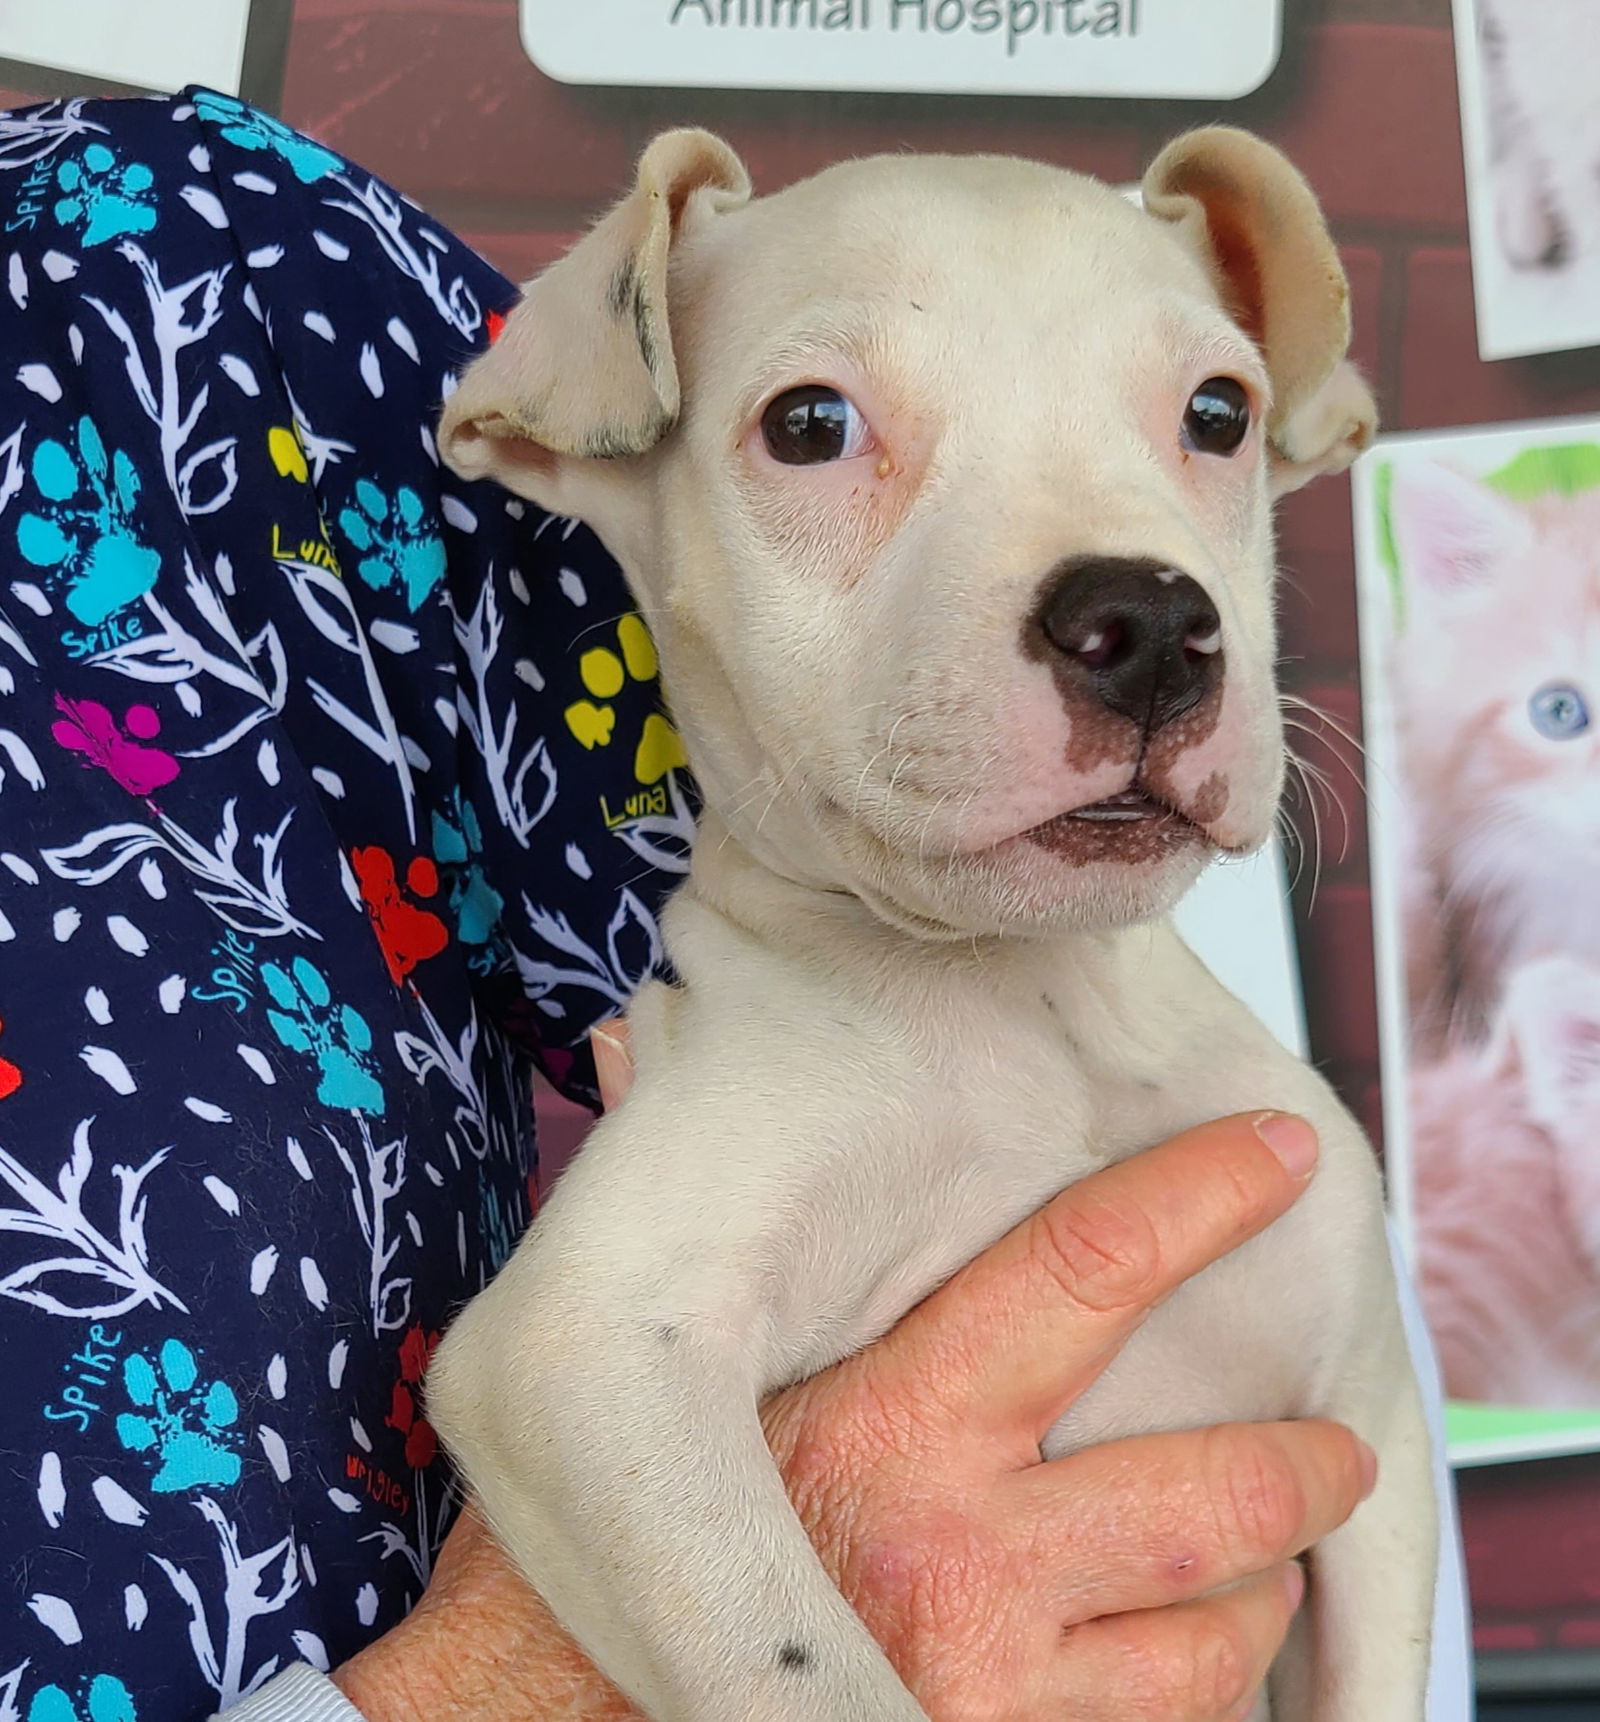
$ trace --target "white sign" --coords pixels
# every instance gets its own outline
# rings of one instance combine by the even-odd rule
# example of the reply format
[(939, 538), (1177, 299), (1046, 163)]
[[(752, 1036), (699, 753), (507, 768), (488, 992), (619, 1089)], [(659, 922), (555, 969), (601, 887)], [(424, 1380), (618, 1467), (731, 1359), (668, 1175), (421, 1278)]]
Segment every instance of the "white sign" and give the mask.
[(0, 0), (0, 58), (156, 91), (174, 91), (192, 82), (234, 94), (239, 93), (251, 0), (47, 0)]
[(1282, 0), (521, 0), (522, 37), (529, 56), (552, 78), (575, 84), (852, 91), (1234, 99), (1249, 94), (1273, 71), (1280, 49)]

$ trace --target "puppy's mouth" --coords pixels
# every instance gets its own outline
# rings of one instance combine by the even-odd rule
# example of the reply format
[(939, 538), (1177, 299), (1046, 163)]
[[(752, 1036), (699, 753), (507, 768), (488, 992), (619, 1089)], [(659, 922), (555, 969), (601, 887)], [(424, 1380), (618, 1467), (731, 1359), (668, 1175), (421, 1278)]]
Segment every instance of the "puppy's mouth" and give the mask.
[(1101, 861), (1137, 863), (1155, 860), (1189, 846), (1210, 844), (1210, 838), (1192, 818), (1140, 785), (1055, 817), (1023, 833), (1024, 839), (1074, 864)]

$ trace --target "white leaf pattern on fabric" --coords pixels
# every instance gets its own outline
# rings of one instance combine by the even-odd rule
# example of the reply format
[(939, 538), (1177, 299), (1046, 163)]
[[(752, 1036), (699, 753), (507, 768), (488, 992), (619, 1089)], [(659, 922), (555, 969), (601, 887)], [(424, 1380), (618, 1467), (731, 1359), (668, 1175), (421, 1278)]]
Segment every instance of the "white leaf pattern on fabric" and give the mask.
[[(61, 1168), (53, 1191), (14, 1155), (0, 1145), (0, 1178), (24, 1206), (0, 1209), (0, 1233), (43, 1237), (67, 1253), (36, 1260), (0, 1276), (0, 1296), (70, 1319), (107, 1320), (146, 1304), (186, 1311), (186, 1305), (151, 1273), (145, 1231), (147, 1213), (145, 1183), (169, 1156), (166, 1149), (159, 1150), (136, 1169), (120, 1164), (111, 1167), (116, 1186), (118, 1233), (115, 1242), (85, 1216), (82, 1201), (95, 1163), (89, 1138), (92, 1117), (76, 1126), (72, 1156)], [(50, 1280), (62, 1281), (55, 1291), (45, 1289)], [(65, 1301), (72, 1288), (80, 1294), (72, 1302)]]
[(238, 1217), (241, 1211), (238, 1193), (228, 1184), (215, 1174), (208, 1174), (202, 1181), (203, 1186), (220, 1209), (231, 1217)]
[(305, 1662), (325, 1674), (331, 1666), (327, 1651), (320, 1637), (306, 1629), (295, 1629), (291, 1635), (292, 1641)]
[(265, 1424), (258, 1428), (257, 1437), (264, 1454), (274, 1474), (280, 1482), (288, 1482), (293, 1474), (292, 1465), (287, 1446), (279, 1433)]
[(134, 1527), (142, 1525), (148, 1516), (148, 1509), (112, 1478), (98, 1475), (91, 1484), (91, 1492), (105, 1517), (114, 1523)]
[(413, 363), (419, 362), (419, 353), (415, 338), (403, 320), (396, 316), (390, 318), (384, 327), (391, 340)]
[(62, 1644), (70, 1646), (80, 1643), (83, 1636), (78, 1617), (72, 1605), (61, 1597), (45, 1593), (36, 1593), (27, 1599), (27, 1606), (41, 1624), (51, 1631)]
[(49, 402), (54, 403), (61, 400), (63, 392), (59, 381), (49, 366), (42, 364), (25, 364), (16, 372), (16, 379), (22, 386)]
[(362, 343), (358, 365), (359, 373), (364, 384), (374, 399), (380, 399), (384, 395), (385, 389), (382, 367), (376, 350), (371, 343)]
[[(226, 924), (243, 933), (266, 937), (301, 936), (318, 939), (321, 935), (293, 914), (284, 891), (280, 855), (283, 838), (294, 817), (292, 809), (271, 833), (252, 838), (261, 870), (259, 882), (245, 874), (237, 859), (241, 836), (236, 814), (237, 800), (231, 797), (223, 806), (222, 828), (209, 847), (162, 815), (154, 827), (132, 823), (100, 828), (71, 845), (42, 851), (44, 861), (59, 878), (83, 885), (100, 886), (130, 863), (154, 849), (164, 852), (209, 889), (195, 893)], [(143, 955), (149, 944), (122, 916), (112, 917), (134, 941), (130, 954)]]
[[(286, 1538), (251, 1556), (243, 1552), (238, 1531), (215, 1500), (203, 1495), (193, 1504), (215, 1531), (222, 1583), (220, 1590), (210, 1581), (204, 1593), (189, 1571), (158, 1555), (153, 1557), (190, 1613), (189, 1640), (202, 1675), (215, 1692), (224, 1710), (255, 1690), (276, 1672), (279, 1660), (275, 1655), (247, 1673), (249, 1628), (259, 1619), (283, 1609), (300, 1587), (292, 1539)], [(214, 1631), (213, 1619), (222, 1631)]]
[[(0, 729), (0, 756), (9, 760), (23, 785), (36, 792), (42, 791), (46, 784), (46, 779), (35, 755), (20, 736), (9, 730)], [(4, 787), (6, 776), (4, 768), (0, 765), (0, 790)]]
[(48, 1451), (41, 1456), (37, 1490), (37, 1497), (41, 1513), (51, 1528), (58, 1528), (63, 1522), (67, 1497), (62, 1465), (59, 1455), (53, 1451)]
[(112, 1049), (96, 1046), (86, 1046), (80, 1050), (80, 1058), (90, 1071), (102, 1080), (117, 1094), (127, 1096), (137, 1092), (137, 1084), (123, 1059)]
[(248, 362), (236, 354), (224, 353), (218, 359), (219, 367), (247, 398), (257, 398), (261, 392), (260, 383)]
[(267, 1056), (255, 1047), (241, 1044), (236, 1049), (239, 1056), (260, 1081), (269, 1086), (275, 1085), (277, 1081), (277, 1074)]
[(211, 226), (219, 230), (225, 229), (228, 224), (227, 213), (215, 194), (197, 184), (182, 187), (179, 194), (192, 210)]
[(142, 930), (126, 916), (115, 914), (106, 918), (106, 929), (115, 944), (129, 955), (140, 957), (147, 955), (149, 950), (149, 940)]

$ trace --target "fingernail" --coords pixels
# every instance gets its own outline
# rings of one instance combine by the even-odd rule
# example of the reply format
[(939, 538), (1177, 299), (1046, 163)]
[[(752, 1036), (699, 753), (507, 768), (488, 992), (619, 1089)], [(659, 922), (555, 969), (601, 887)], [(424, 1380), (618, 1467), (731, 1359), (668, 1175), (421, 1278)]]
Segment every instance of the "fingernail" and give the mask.
[(631, 1050), (627, 1041), (609, 1030), (609, 1025), (601, 1025), (591, 1030), (590, 1041), (603, 1102), (609, 1109), (618, 1103), (630, 1085), (632, 1070)]
[(1304, 1597), (1306, 1586), (1305, 1571), (1298, 1562), (1290, 1562), (1285, 1573), (1285, 1587), (1291, 1612), (1298, 1609)]
[(1254, 1127), (1257, 1134), (1291, 1175), (1300, 1180), (1308, 1179), (1315, 1168), (1319, 1149), (1316, 1133), (1309, 1123), (1294, 1114), (1265, 1113), (1255, 1120)]
[(1373, 1449), (1366, 1443), (1357, 1438), (1357, 1451), (1361, 1492), (1361, 1499), (1366, 1500), (1374, 1491), (1378, 1477), (1379, 1466), (1377, 1457)]

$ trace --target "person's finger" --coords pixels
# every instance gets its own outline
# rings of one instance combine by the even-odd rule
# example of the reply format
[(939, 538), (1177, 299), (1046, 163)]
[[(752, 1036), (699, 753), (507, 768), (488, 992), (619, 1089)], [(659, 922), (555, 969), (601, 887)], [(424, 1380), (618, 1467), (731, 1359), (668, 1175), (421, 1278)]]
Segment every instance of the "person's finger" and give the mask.
[(633, 1072), (627, 1018), (619, 1017), (601, 1023), (591, 1030), (590, 1041), (603, 1105), (607, 1111), (613, 1110), (621, 1101), (632, 1084)]
[(1058, 1664), (1037, 1707), (1082, 1722), (1238, 1722), (1261, 1687), (1304, 1594), (1304, 1576), (1298, 1564), (1286, 1563), (1224, 1592), (1148, 1613), (1114, 1615), (1070, 1628), (1063, 1634)]
[(1288, 1114), (1270, 1113), (1209, 1122), (1072, 1186), (973, 1261), (907, 1316), (874, 1352), (873, 1389), (884, 1402), (917, 1407), (921, 1417), (1015, 1441), (1018, 1465), (1035, 1461), (1037, 1440), (1107, 1364), (1144, 1316), (1184, 1281), (1261, 1230), (1291, 1205), (1314, 1171), (1318, 1144), (1310, 1124)]
[(1006, 1480), (1002, 1498), (1012, 1546), (1029, 1550), (1031, 1572), (1054, 1617), (1064, 1621), (1160, 1608), (1238, 1583), (1303, 1552), (1343, 1523), (1374, 1487), (1377, 1462), (1369, 1447), (1341, 1425), (1316, 1419), (1290, 1423), (1239, 1424), (1120, 1440), (1041, 1464)]

